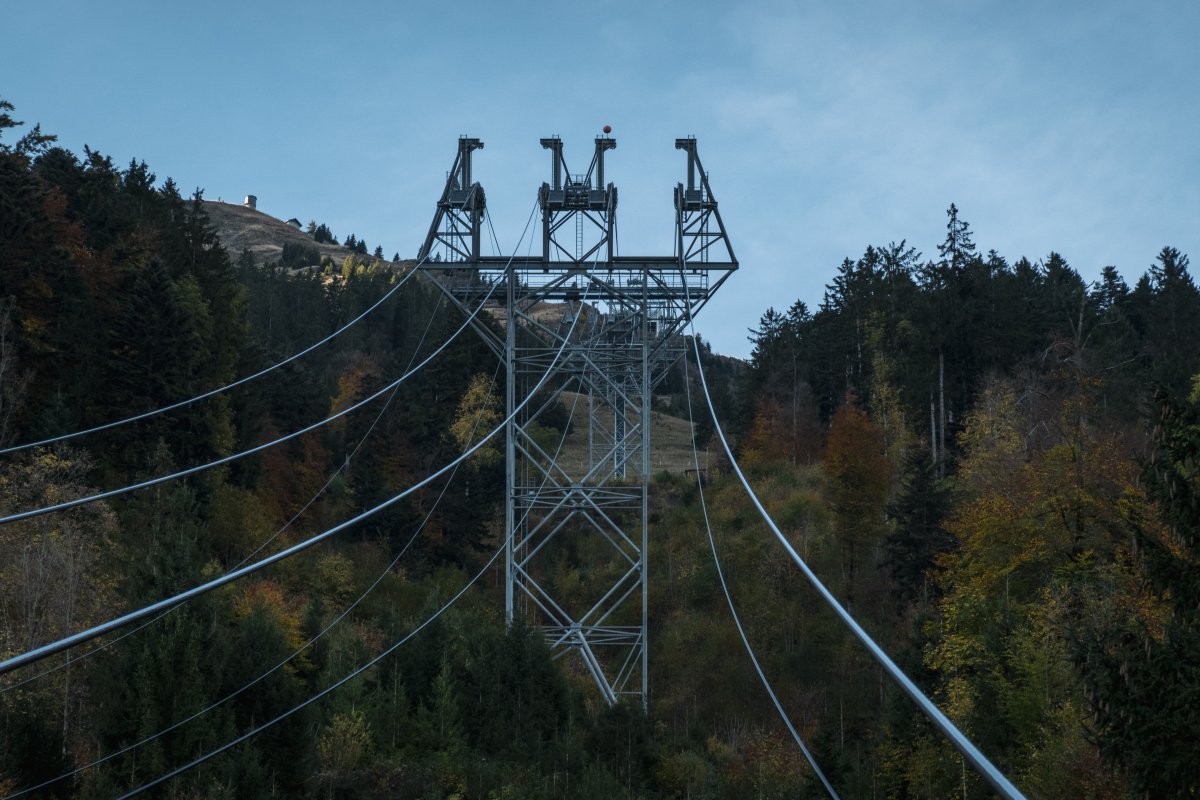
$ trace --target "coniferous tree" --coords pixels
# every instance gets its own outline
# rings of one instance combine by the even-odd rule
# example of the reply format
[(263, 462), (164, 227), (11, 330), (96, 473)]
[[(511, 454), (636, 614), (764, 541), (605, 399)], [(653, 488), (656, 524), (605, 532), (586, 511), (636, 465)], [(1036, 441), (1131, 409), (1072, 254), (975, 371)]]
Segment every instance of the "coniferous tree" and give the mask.
[(942, 522), (950, 507), (950, 497), (947, 487), (937, 480), (934, 466), (926, 453), (918, 453), (911, 457), (905, 465), (904, 479), (898, 495), (888, 508), (893, 522), (884, 542), (885, 562), (891, 573), (894, 593), (900, 600), (908, 602), (928, 596), (929, 582), (927, 572), (934, 567), (937, 555), (952, 548), (953, 540), (942, 527)]
[(1149, 308), (1143, 311), (1146, 327), (1147, 345), (1152, 362), (1152, 377), (1178, 396), (1187, 393), (1190, 377), (1200, 371), (1200, 349), (1180, 345), (1200, 341), (1200, 294), (1188, 270), (1189, 259), (1173, 247), (1163, 247), (1148, 274), (1152, 294), (1149, 300)]

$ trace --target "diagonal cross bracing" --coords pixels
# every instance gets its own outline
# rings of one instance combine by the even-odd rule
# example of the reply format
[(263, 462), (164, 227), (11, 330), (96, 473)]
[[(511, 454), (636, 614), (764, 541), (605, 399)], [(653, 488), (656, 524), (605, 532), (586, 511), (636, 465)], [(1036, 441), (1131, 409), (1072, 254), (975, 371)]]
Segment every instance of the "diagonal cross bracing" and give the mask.
[[(647, 598), (648, 500), (652, 391), (682, 354), (682, 327), (738, 267), (692, 139), (676, 139), (675, 146), (687, 155), (686, 182), (675, 187), (675, 251), (673, 255), (623, 256), (616, 252), (617, 188), (603, 179), (605, 154), (616, 147), (615, 139), (597, 136), (593, 158), (585, 175), (570, 173), (558, 137), (540, 140), (551, 157), (551, 178), (537, 193), (542, 216), (542, 252), (506, 259), (481, 255), (479, 236), (486, 205), (484, 191), (472, 174), (472, 154), (484, 145), (479, 139), (462, 138), (421, 254), (423, 272), (463, 311), (484, 310), (488, 321), (475, 327), (506, 364), (506, 409), (525, 408), (508, 425), (506, 440), (506, 616), (510, 623), (519, 616), (542, 629), (557, 658), (572, 656), (610, 704), (630, 696), (645, 703), (648, 695)], [(567, 439), (582, 458), (552, 456), (540, 442), (569, 388), (586, 397), (585, 431), (574, 430)], [(528, 397), (540, 374), (555, 367), (556, 387), (535, 398)]]

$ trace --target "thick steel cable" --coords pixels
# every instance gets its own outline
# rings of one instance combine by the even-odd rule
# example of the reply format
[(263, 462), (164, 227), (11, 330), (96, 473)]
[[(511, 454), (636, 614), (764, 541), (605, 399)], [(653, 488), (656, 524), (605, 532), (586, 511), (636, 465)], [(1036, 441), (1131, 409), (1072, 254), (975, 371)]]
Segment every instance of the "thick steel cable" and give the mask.
[(397, 387), (439, 355), (467, 329), (477, 314), (477, 309), (465, 322), (432, 353), (418, 365), (407, 371), (399, 378), (365, 398), (313, 424), (242, 451), (199, 465), (137, 483), (48, 506), (0, 517), (0, 525), (6, 524), (103, 500), (201, 472), (265, 450), (320, 428), (372, 402)]
[[(457, 473), (459, 464), (450, 474), (430, 509), (412, 535), (386, 568), (341, 614), (294, 652), (260, 675), (201, 710), (141, 740), (39, 784), (6, 796), (3, 800), (12, 800), (95, 767), (140, 747), (210, 712), (220, 705), (248, 690), (290, 662), (315, 643), (340, 622), (369, 595), (396, 566), (414, 543), (440, 504)], [(278, 530), (235, 565), (235, 569), (248, 561), (297, 520), (328, 488), (336, 477), (346, 468), (378, 424), (397, 393), (398, 388), (392, 393), (363, 436), (326, 482), (303, 507)], [(182, 607), (177, 605), (126, 633), (89, 651), (67, 663), (74, 664), (90, 655), (136, 633)], [(411, 367), (422, 348), (443, 301), (440, 297), (406, 367)], [(60, 664), (50, 669), (5, 688), (0, 693), (14, 689), (68, 665)], [(470, 433), (472, 438), (483, 416), (482, 411), (477, 415)], [(494, 389), (501, 365), (498, 365), (490, 383)], [(567, 434), (566, 427), (555, 455), (562, 450)], [(493, 228), (492, 235), (497, 252), (500, 247)], [(579, 398), (576, 394), (571, 411), (572, 417)]]
[(355, 325), (385, 302), (393, 295), (417, 272), (422, 260), (409, 269), (396, 284), (378, 300), (358, 316), (321, 340), (294, 354), (253, 374), (193, 397), (160, 408), (71, 433), (0, 449), (0, 455), (12, 453), (36, 447), (55, 443), (110, 429), (182, 408), (247, 383), (265, 375), (300, 358), (334, 339)]
[(501, 254), (501, 250), (490, 215), (490, 214), (485, 207), (484, 215), (485, 213), (485, 221), (487, 222), (491, 237), (494, 253)]
[(398, 641), (333, 684), (258, 726), (228, 742), (163, 775), (120, 796), (120, 800), (132, 797), (163, 783), (224, 752), (253, 737), (267, 728), (280, 722), (329, 694), (360, 675), (396, 650), (431, 624), (447, 610), (489, 570), (504, 550), (503, 544), (489, 559), (478, 573), (432, 615)]
[[(515, 418), (528, 402), (528, 397), (496, 428), (458, 457), (402, 492), (359, 514), (323, 532), (265, 558), (185, 591), (72, 635), (0, 662), (0, 674), (4, 674), (127, 625), (239, 579), (302, 551), (383, 510), (427, 485), (470, 457)], [(537, 392), (549, 377), (569, 338), (569, 333), (550, 368), (538, 383)]]
[[(6, 524), (114, 497), (207, 470), (262, 451), (317, 429), (372, 402), (396, 387), (423, 368), (440, 354), (471, 325), (500, 283), (493, 283), (479, 305), (467, 318), (459, 328), (422, 362), (404, 373), (401, 377), (367, 397), (320, 421), (293, 432), (240, 452), (170, 474), (88, 496), (1, 517), (0, 525)], [(525, 230), (526, 233), (533, 218), (532, 211)]]
[[(385, 400), (376, 417), (367, 428), (361, 439), (354, 446), (325, 482), (299, 510), (279, 529), (269, 536), (262, 543), (234, 565), (235, 571), (240, 566), (255, 557), (279, 537), (282, 533), (293, 525), (320, 497), (332, 486), (344, 469), (348, 467), (365, 444), (391, 406), (392, 401), (395, 401), (397, 393), (400, 393), (400, 386), (396, 386)], [(430, 315), (430, 320), (425, 325), (425, 330), (421, 332), (421, 337), (413, 350), (413, 355), (409, 357), (407, 365), (404, 365), (404, 372), (408, 372), (412, 368), (417, 356), (421, 354), (421, 348), (425, 348), (425, 341), (433, 327), (434, 320), (438, 319), (438, 313), (442, 307), (443, 297), (438, 297), (437, 305), (433, 305), (433, 311)]]
[[(428, 522), (452, 481), (457, 470), (457, 466), (448, 479), (441, 492), (423, 521), (399, 553), (381, 575), (340, 615), (311, 639), (290, 655), (265, 672), (248, 683), (202, 710), (171, 726), (136, 743), (83, 766), (38, 785), (7, 796), (2, 800), (12, 800), (25, 794), (71, 776), (137, 748), (199, 717), (250, 688), (288, 663), (313, 644), (349, 614), (351, 610), (364, 600), (391, 571), (415, 541), (417, 537)], [(467, 588), (482, 576), (507, 544), (508, 536), (505, 542), (480, 573), (469, 583)], [(561, 452), (568, 434), (569, 426), (564, 428), (554, 455), (555, 460)], [(570, 414), (574, 414), (579, 398), (578, 392), (572, 402)], [(526, 508), (518, 525), (532, 512), (532, 507)], [(261, 727), (259, 731), (287, 716), (283, 715)], [(543, 487), (549, 479), (548, 475), (541, 480)], [(481, 413), (476, 419), (476, 424), (482, 417)], [(216, 751), (208, 757), (216, 756)], [(166, 775), (163, 780), (171, 777)], [(288, 713), (294, 713), (297, 708)], [(230, 746), (237, 744), (233, 741)], [(472, 436), (475, 430), (473, 426)]]
[(870, 636), (824, 585), (783, 534), (750, 485), (733, 454), (717, 416), (704, 373), (700, 352), (690, 311), (691, 306), (685, 269), (682, 276), (688, 321), (705, 399), (714, 423), (715, 431), (735, 473), (756, 508), (776, 538), (809, 582), (840, 619), (929, 719), (997, 793), (1010, 800), (1025, 800), (1024, 796), (919, 688)]
[[(2, 800), (12, 800), (79, 774), (143, 746), (197, 719), (256, 685), (285, 666), (314, 644), (349, 615), (392, 571), (414, 543), (429, 522), (456, 476), (459, 464), (450, 474), (426, 515), (402, 548), (374, 581), (334, 619), (293, 652), (271, 667), (248, 682), (202, 709), (138, 741), (34, 786), (29, 787), (5, 796)], [(472, 437), (484, 415), (482, 408), (471, 430)], [(491, 381), (494, 388), (499, 372), (500, 364)], [(163, 614), (169, 614), (183, 606), (176, 606)], [(145, 624), (156, 621), (159, 617)]]
[[(278, 529), (234, 565), (231, 569), (236, 569), (248, 562), (287, 530), (320, 498), (333, 482), (348, 466), (385, 415), (399, 390), (398, 385), (389, 396), (369, 427), (348, 455), (344, 457), (326, 481), (302, 507)], [(0, 688), (0, 695), (9, 692), (68, 667), (73, 666), (97, 652), (104, 650), (141, 631), (175, 611), (182, 606), (176, 606), (116, 637), (100, 644), (71, 659), (16, 682)], [(444, 299), (440, 297), (404, 370), (411, 368), (423, 347)]]
[(718, 553), (707, 506), (701, 473), (695, 434), (695, 428), (688, 361), (686, 351), (684, 355), (685, 388), (687, 401), (689, 428), (699, 497), (708, 540), (718, 578), (732, 618), (745, 649), (761, 682), (779, 715), (827, 792), (835, 800), (840, 800), (840, 797), (821, 769), (815, 757), (809, 750), (777, 696), (763, 670), (745, 631), (726, 580)]
[[(359, 675), (393, 652), (430, 624), (451, 606), (489, 570), (508, 544), (511, 533), (479, 572), (453, 597), (429, 618), (399, 641), (329, 687), (254, 729), (153, 781), (129, 792), (123, 798), (131, 797), (170, 779), (212, 758), (261, 732), (320, 699)], [(556, 458), (563, 448), (567, 435), (565, 427), (555, 453)], [(33, 787), (3, 799), (10, 800), (39, 787)], [(578, 394), (573, 401), (571, 411), (573, 415), (578, 399)], [(523, 514), (522, 521), (533, 509), (528, 507)], [(543, 485), (549, 479), (547, 475), (543, 480)]]
[[(432, 615), (398, 641), (338, 681), (264, 723), (226, 743), (167, 773), (120, 796), (120, 800), (125, 800), (175, 777), (192, 768), (226, 751), (305, 708), (361, 674), (397, 649), (434, 621), (451, 606), (489, 570), (509, 544), (514, 531), (509, 531), (500, 547), (492, 555), (480, 571), (449, 600)], [(538, 393), (553, 374), (578, 324), (577, 315), (547, 370), (528, 394), (501, 423), (479, 442), (456, 460), (458, 464), (499, 432), (507, 427)], [(566, 437), (565, 429), (559, 446), (560, 450)], [(591, 283), (582, 300), (587, 300)]]

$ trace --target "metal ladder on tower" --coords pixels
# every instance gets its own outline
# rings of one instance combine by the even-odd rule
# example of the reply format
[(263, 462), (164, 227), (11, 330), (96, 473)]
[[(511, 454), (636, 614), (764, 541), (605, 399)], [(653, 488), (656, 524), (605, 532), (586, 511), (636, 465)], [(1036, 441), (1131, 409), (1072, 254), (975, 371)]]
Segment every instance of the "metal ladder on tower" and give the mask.
[(584, 213), (581, 211), (575, 213), (576, 240), (575, 259), (582, 259), (583, 253), (583, 232)]

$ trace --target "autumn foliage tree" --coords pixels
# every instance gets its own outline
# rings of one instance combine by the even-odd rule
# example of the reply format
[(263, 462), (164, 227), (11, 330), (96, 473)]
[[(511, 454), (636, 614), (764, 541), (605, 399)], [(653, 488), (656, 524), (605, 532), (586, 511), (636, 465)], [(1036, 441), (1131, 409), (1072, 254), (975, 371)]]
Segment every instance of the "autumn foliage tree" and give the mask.
[[(1177, 397), (1200, 368), (1200, 298), (1184, 254), (1167, 247), (1132, 289), (1111, 267), (1092, 286), (1058, 254), (1012, 262), (975, 244), (955, 206), (932, 263), (901, 240), (840, 263), (815, 314), (802, 301), (762, 316), (749, 365), (696, 342), (718, 417), (739, 440), (743, 463), (766, 508), (806, 562), (843, 595), (858, 620), (1029, 797), (1196, 797), (1199, 706), (1200, 389), (1189, 401), (1151, 401), (1156, 382)], [(497, 438), (454, 472), (315, 547), (110, 640), (91, 658), (76, 650), (0, 680), (0, 796), (81, 768), (37, 795), (114, 797), (248, 731), (343, 677), (457, 597), (415, 640), (324, 698), (162, 787), (172, 797), (812, 797), (820, 789), (764, 696), (730, 623), (701, 526), (711, 522), (731, 594), (782, 703), (843, 797), (981, 798), (987, 789), (883, 675), (784, 558), (734, 476), (709, 473), (703, 511), (691, 480), (659, 474), (648, 494), (650, 619), (651, 702), (605, 709), (579, 662), (555, 660), (540, 631), (503, 625), (501, 568), (480, 571), (500, 542), (505, 491), (503, 447)], [(266, 442), (348, 407), (439, 350), (417, 375), (367, 409), (220, 470), (0, 528), (0, 651), (9, 655), (176, 592), (382, 504), (480, 441), (504, 416), (493, 352), (468, 333), (434, 286), (415, 279), (326, 345), (224, 395), (58, 447), (0, 458), (0, 514), (112, 488)], [(34, 128), (13, 141), (11, 105), (0, 102), (0, 445), (29, 442), (170, 404), (279, 362), (356, 319), (400, 279), (400, 267), (369, 259), (358, 236), (340, 274), (261, 263), (250, 250), (231, 262), (197, 193), (188, 198), (136, 160), (123, 170), (95, 150), (73, 155)], [(572, 422), (564, 405), (552, 404), (520, 444), (551, 453)], [(689, 375), (679, 364), (655, 390), (655, 414), (683, 416)], [(93, 768), (84, 766), (205, 708), (273, 667), (250, 688), (186, 724)], [(578, 600), (596, 583), (563, 560), (554, 578)], [(1158, 453), (1143, 472), (1135, 455), (1145, 447)], [(888, 572), (875, 568), (884, 531)], [(315, 241), (336, 241), (312, 222)], [(702, 413), (697, 438), (714, 430)]]
[[(1123, 515), (1145, 504), (1135, 485), (1136, 465), (1121, 440), (1086, 426), (1057, 423), (1075, 418), (1080, 397), (1062, 397), (1056, 404), (1034, 411), (1037, 428), (1053, 432), (1033, 441), (1025, 435), (1030, 423), (1030, 398), (1004, 380), (983, 388), (960, 437), (965, 450), (956, 482), (960, 497), (942, 525), (955, 541), (952, 549), (938, 557), (939, 612), (925, 655), (926, 666), (940, 678), (940, 701), (945, 711), (980, 747), (1016, 773), (1036, 796), (1111, 797), (1112, 775), (1100, 765), (1096, 748), (1088, 740), (1085, 703), (1069, 658), (1073, 611), (1109, 574), (1123, 538), (1117, 532)], [(964, 789), (976, 786), (977, 778), (963, 777)]]
[(1200, 790), (1200, 765), (1195, 756), (1195, 735), (1200, 726), (1200, 555), (1200, 377), (1196, 377), (1189, 400), (1180, 401), (1161, 394), (1157, 399), (1158, 415), (1154, 431), (1155, 455), (1145, 466), (1143, 479), (1157, 514), (1131, 508), (1124, 527), (1136, 543), (1136, 552), (1114, 565), (1109, 582), (1080, 605), (1074, 657), (1080, 665), (1101, 751), (1108, 759), (1127, 770), (1140, 797), (1194, 798)]
[(821, 442), (821, 433), (818, 421), (810, 403), (786, 406), (771, 397), (762, 397), (756, 404), (753, 424), (742, 446), (743, 459), (747, 465), (769, 465), (773, 463), (812, 464), (820, 454)]
[[(419, 375), (369, 408), (230, 465), (98, 503), (0, 526), (0, 655), (7, 657), (185, 589), (390, 499), (495, 428), (502, 404), (478, 373), (495, 367), (492, 353), (441, 306), (436, 288), (416, 280), (363, 316), (398, 279), (395, 267), (370, 262), (362, 239), (344, 277), (259, 263), (249, 250), (232, 262), (196, 193), (187, 198), (136, 160), (123, 170), (95, 150), (74, 155), (34, 128), (10, 139), (12, 106), (0, 99), (0, 445), (27, 443), (163, 407), (259, 371), (330, 336), (325, 344), (266, 376), (192, 405), (60, 445), (0, 457), (0, 516), (106, 490), (267, 442), (348, 407), (438, 350)], [(38, 797), (116, 797), (276, 717), (405, 636), (478, 573), (489, 553), (504, 490), (501, 450), (484, 448), (478, 462), (261, 574), (192, 600), (91, 650), (74, 649), (0, 679), (0, 796), (65, 776), (32, 792)], [(414, 642), (320, 704), (311, 705), (174, 779), (161, 790), (178, 797), (426, 796), (435, 787), (485, 796), (552, 797), (547, 787), (569, 785), (573, 798), (609, 798), (626, 785), (590, 746), (591, 716), (536, 634), (518, 643), (495, 617), (495, 583), (487, 579)], [(440, 737), (419, 736), (426, 710), (436, 712)], [(624, 770), (636, 788), (653, 768), (639, 763)], [(364, 316), (335, 340), (329, 334)], [(607, 739), (626, 741), (621, 725)], [(294, 658), (301, 644), (329, 629)]]
[[(502, 413), (499, 400), (495, 393), (495, 383), (489, 376), (479, 373), (474, 376), (459, 403), (450, 428), (451, 435), (456, 445), (464, 451), (475, 445), (493, 430), (500, 421)], [(501, 448), (497, 441), (498, 435), (474, 452), (469, 461), (479, 467), (494, 465), (502, 458)]]

